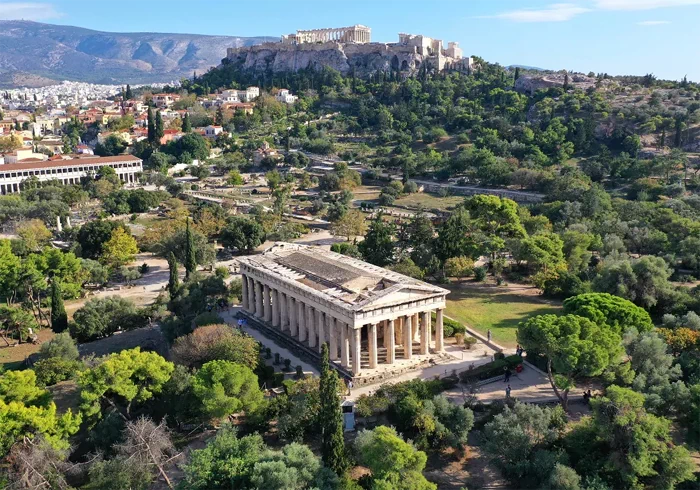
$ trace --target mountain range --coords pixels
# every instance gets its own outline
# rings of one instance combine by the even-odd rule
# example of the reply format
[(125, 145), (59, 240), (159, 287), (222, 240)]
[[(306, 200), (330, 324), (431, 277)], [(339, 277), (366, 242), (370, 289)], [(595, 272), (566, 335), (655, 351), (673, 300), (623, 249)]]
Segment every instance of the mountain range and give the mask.
[(197, 73), (203, 73), (211, 67), (219, 65), (228, 47), (240, 47), (263, 43), (265, 37), (213, 36), (209, 35), (154, 33), (118, 33), (97, 31), (73, 26), (55, 25), (19, 20), (0, 20), (0, 88), (47, 85), (65, 80), (110, 84), (167, 82)]

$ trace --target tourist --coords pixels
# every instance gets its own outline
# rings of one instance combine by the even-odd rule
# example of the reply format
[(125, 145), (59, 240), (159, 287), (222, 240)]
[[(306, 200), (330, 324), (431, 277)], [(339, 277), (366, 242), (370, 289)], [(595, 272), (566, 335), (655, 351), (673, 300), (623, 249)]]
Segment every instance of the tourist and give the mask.
[(348, 392), (348, 396), (351, 396), (351, 389), (353, 388), (353, 384), (351, 380), (347, 382)]
[(492, 333), (490, 329), (487, 332), (487, 341), (490, 342), (491, 342), (492, 337)]
[(504, 370), (505, 371), (504, 382), (509, 382), (511, 377), (512, 373), (509, 367), (505, 367)]
[(516, 355), (522, 357), (523, 351), (524, 351), (520, 345), (518, 343), (516, 346)]
[(509, 385), (507, 385), (506, 392), (506, 399), (510, 399), (511, 395), (511, 386)]

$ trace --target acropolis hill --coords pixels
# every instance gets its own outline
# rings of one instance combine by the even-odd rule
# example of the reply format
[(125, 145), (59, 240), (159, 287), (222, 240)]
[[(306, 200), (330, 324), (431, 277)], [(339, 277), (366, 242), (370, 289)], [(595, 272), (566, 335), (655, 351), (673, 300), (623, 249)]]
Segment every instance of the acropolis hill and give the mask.
[(350, 27), (307, 30), (282, 36), (280, 42), (269, 42), (248, 47), (236, 48), (229, 48), (224, 63), (240, 65), (242, 69), (257, 72), (271, 71), (275, 73), (308, 69), (319, 70), (327, 66), (347, 75), (353, 72), (358, 76), (362, 77), (378, 72), (399, 71), (407, 75), (416, 74), (423, 65), (428, 71), (440, 71), (449, 69), (466, 72), (470, 70), (472, 62), (470, 57), (462, 57), (462, 51), (457, 42), (450, 42), (445, 49), (442, 41), (421, 35), (401, 34), (397, 43), (385, 43), (371, 42), (371, 28), (360, 25)]

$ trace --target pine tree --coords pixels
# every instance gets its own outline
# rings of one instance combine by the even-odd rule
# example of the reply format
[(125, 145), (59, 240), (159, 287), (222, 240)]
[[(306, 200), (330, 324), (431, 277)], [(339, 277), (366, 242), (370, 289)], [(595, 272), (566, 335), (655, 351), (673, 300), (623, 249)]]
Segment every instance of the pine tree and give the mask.
[(51, 318), (51, 326), (53, 331), (57, 333), (67, 330), (68, 326), (68, 320), (62, 296), (62, 291), (58, 280), (54, 279), (51, 283), (51, 310), (50, 314)]
[(175, 296), (179, 288), (179, 284), (178, 267), (176, 259), (174, 253), (170, 252), (167, 260), (169, 268), (169, 273), (168, 290), (171, 298)]
[(148, 128), (147, 135), (148, 142), (152, 143), (156, 140), (155, 133), (156, 135), (155, 127), (155, 123), (152, 108), (149, 104), (148, 110), (147, 119)]
[(185, 133), (190, 133), (192, 130), (191, 122), (190, 121), (189, 114), (185, 113), (182, 124), (182, 131)]
[(160, 111), (157, 111), (155, 117), (155, 142), (160, 143), (160, 142), (164, 135), (164, 126), (162, 118)]
[(223, 110), (221, 106), (220, 105), (217, 109), (215, 116), (215, 124), (220, 126), (223, 125), (224, 121), (224, 115)]
[(346, 458), (343, 428), (343, 420), (338, 393), (338, 376), (330, 367), (328, 344), (324, 343), (322, 347), (322, 355), (320, 385), (320, 414), (322, 443), (321, 449), (323, 464), (340, 476), (346, 471), (348, 466)]
[(194, 236), (192, 231), (190, 228), (189, 219), (188, 217), (186, 227), (186, 233), (185, 237), (186, 241), (185, 246), (185, 278), (188, 279), (192, 273), (196, 272), (196, 251), (194, 241)]

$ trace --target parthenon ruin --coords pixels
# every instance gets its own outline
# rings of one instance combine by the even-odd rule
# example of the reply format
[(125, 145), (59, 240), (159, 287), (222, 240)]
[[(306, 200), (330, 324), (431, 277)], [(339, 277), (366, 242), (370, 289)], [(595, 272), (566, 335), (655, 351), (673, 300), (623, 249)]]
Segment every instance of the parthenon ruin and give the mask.
[(307, 30), (297, 30), (296, 34), (283, 35), (281, 41), (286, 44), (297, 44), (335, 41), (343, 43), (355, 43), (362, 44), (371, 42), (371, 28), (361, 25), (355, 25), (350, 27), (317, 29)]
[(356, 378), (382, 368), (390, 370), (395, 363), (404, 366), (429, 358), (433, 354), (440, 355), (443, 351), (443, 313), (448, 290), (342, 255), (316, 247), (287, 243), (277, 243), (263, 254), (240, 258), (243, 292), (243, 311), (251, 319), (275, 330), (304, 348), (320, 352), (322, 344), (328, 343), (331, 359), (340, 370)]

